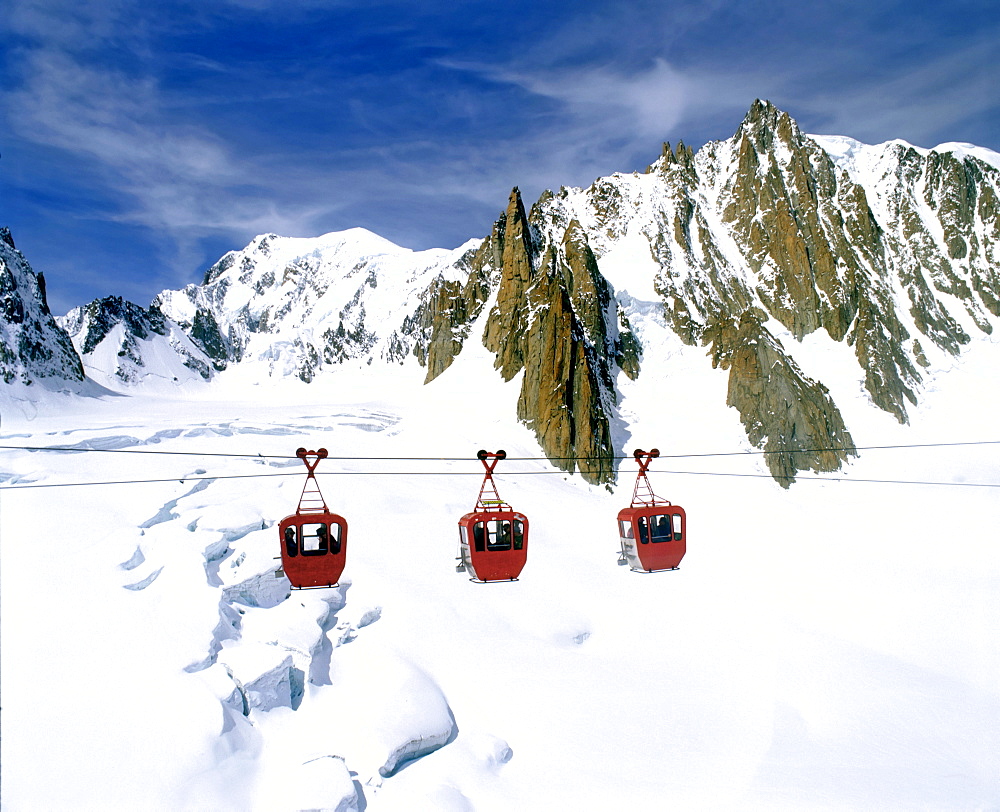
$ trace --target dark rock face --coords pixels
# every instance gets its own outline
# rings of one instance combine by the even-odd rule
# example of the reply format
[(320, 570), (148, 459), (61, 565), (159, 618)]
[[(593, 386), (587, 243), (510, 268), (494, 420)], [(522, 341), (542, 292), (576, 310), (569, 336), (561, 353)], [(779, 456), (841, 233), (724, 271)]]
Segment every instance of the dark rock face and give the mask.
[(465, 282), (447, 280), (440, 276), (433, 281), (421, 298), (421, 304), (416, 313), (404, 320), (402, 333), (416, 337), (413, 353), (427, 370), (425, 383), (432, 381), (449, 367), (461, 350), (474, 322), (479, 316), (491, 292), (492, 267), (486, 241), (480, 248), (466, 252), (457, 263), (457, 267), (466, 278)]
[(0, 378), (6, 383), (19, 382), (29, 384), (40, 379), (82, 381), (84, 377), (82, 363), (68, 335), (56, 322), (50, 311), (46, 300), (44, 279), (41, 274), (36, 274), (15, 245), (9, 229), (0, 227)]
[(555, 466), (572, 473), (578, 470), (587, 481), (603, 484), (614, 480), (615, 470), (609, 418), (616, 401), (614, 380), (618, 367), (633, 379), (638, 373), (641, 350), (623, 314), (619, 314), (610, 286), (600, 272), (585, 230), (563, 210), (545, 207), (546, 197), (527, 215), (519, 191), (515, 188), (504, 211), (486, 241), (461, 259), (467, 275), (465, 283), (437, 279), (428, 290), (414, 319), (421, 335), (413, 352), (427, 368), (427, 382), (445, 371), (459, 353), (491, 295), (496, 296), (483, 325), (483, 344), (496, 355), (495, 367), (506, 381), (523, 372), (516, 417), (533, 429), (546, 455)]
[[(141, 380), (146, 364), (144, 344), (154, 336), (162, 337), (184, 366), (206, 380), (211, 378), (212, 372), (207, 360), (193, 347), (171, 336), (171, 328), (178, 330), (155, 305), (145, 309), (118, 296), (108, 296), (71, 311), (60, 320), (68, 334), (74, 339), (81, 355), (87, 360), (104, 342), (113, 341), (116, 359), (112, 374), (121, 383), (134, 384)], [(111, 334), (118, 328), (117, 337)]]
[(781, 323), (798, 340), (822, 327), (834, 341), (849, 340), (866, 375), (866, 386), (876, 404), (905, 422), (905, 401), (915, 402), (914, 389), (921, 379), (911, 359), (902, 349), (909, 335), (894, 308), (885, 242), (862, 188), (842, 174), (839, 178), (832, 160), (816, 143), (802, 134), (792, 119), (769, 104), (756, 102), (736, 136), (740, 166), (727, 190), (729, 201), (723, 215), (738, 238), (749, 266), (760, 280), (754, 292), (767, 313)]
[(152, 308), (145, 310), (138, 306), (119, 297), (109, 296), (92, 302), (71, 312), (67, 318), (67, 330), (74, 335), (81, 329), (85, 330), (81, 348), (83, 354), (89, 354), (103, 341), (114, 327), (120, 324), (129, 338), (142, 340), (148, 338), (150, 334), (166, 335), (165, 319), (158, 309)]
[[(723, 218), (732, 227), (752, 271), (760, 278), (756, 290), (768, 313), (779, 320), (798, 340), (822, 326), (836, 342), (843, 338), (857, 308), (852, 282), (858, 266), (839, 209), (835, 204), (836, 184), (833, 161), (814, 143), (806, 141), (792, 119), (770, 106), (757, 102), (736, 135), (739, 165), (729, 188)], [(780, 162), (773, 158), (780, 149), (788, 159)]]
[(578, 222), (558, 215), (545, 220), (547, 213), (541, 205), (532, 212), (538, 226), (528, 221), (518, 189), (513, 191), (506, 211), (483, 248), (500, 270), (496, 301), (486, 321), (483, 342), (496, 356), (496, 367), (507, 381), (524, 370), (518, 405), (518, 418), (532, 428), (551, 463), (571, 473), (578, 469), (585, 480), (596, 483), (612, 482), (615, 476), (609, 414), (616, 401), (613, 368), (618, 357), (633, 372), (638, 362), (634, 336), (623, 350), (615, 343), (618, 337), (617, 310), (610, 287), (600, 272), (585, 232)]
[[(655, 206), (621, 182), (612, 189), (604, 178), (587, 191), (598, 222), (610, 235), (622, 230), (599, 213), (648, 209), (652, 225), (643, 230), (660, 270), (655, 285), (665, 303), (664, 318), (685, 343), (710, 343), (714, 364), (731, 365), (729, 404), (738, 409), (752, 443), (767, 449), (780, 437), (795, 437), (797, 448), (850, 447), (843, 421), (822, 385), (804, 376), (792, 360), (796, 348), (776, 342), (774, 328), (785, 328), (796, 342), (819, 330), (853, 347), (864, 385), (873, 403), (905, 423), (908, 405), (917, 403), (929, 346), (955, 356), (970, 339), (964, 322), (990, 334), (998, 300), (998, 171), (981, 161), (948, 153), (922, 153), (899, 144), (870, 149), (869, 164), (856, 171), (864, 186), (780, 110), (758, 100), (732, 140), (709, 143), (695, 156), (665, 144), (662, 157), (646, 170), (659, 181)], [(769, 457), (772, 471), (781, 482), (796, 470), (836, 470), (844, 456), (800, 451)], [(761, 402), (738, 375), (741, 366), (770, 363), (763, 384), (752, 374)], [(792, 417), (777, 402), (792, 392), (812, 407)]]
[(727, 405), (738, 409), (750, 443), (765, 450), (768, 467), (777, 482), (787, 488), (800, 470), (834, 471), (851, 456), (855, 456), (852, 439), (837, 408), (824, 384), (806, 377), (778, 340), (761, 324), (766, 314), (753, 308), (745, 310), (738, 321), (732, 320), (717, 323), (705, 336), (711, 343), (713, 365), (730, 370)]
[(188, 333), (194, 344), (198, 347), (210, 358), (215, 369), (219, 371), (225, 369), (232, 349), (220, 329), (217, 321), (211, 311), (204, 308), (198, 308), (190, 325), (181, 325), (187, 327)]
[(524, 338), (528, 327), (530, 304), (527, 296), (535, 275), (533, 262), (538, 252), (532, 242), (530, 228), (519, 192), (516, 188), (512, 192), (504, 216), (496, 223), (488, 244), (492, 251), (492, 266), (499, 270), (499, 283), (496, 303), (490, 313), (483, 338), (486, 347), (497, 354), (496, 366), (505, 380), (509, 380), (524, 367)]

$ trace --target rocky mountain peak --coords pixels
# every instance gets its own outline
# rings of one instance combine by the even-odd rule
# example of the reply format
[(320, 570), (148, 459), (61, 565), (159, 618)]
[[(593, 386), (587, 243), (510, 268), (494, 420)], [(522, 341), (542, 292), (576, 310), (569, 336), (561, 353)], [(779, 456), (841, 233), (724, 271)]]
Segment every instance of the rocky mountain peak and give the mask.
[(93, 301), (85, 306), (72, 310), (62, 320), (63, 325), (72, 336), (83, 331), (81, 349), (84, 354), (89, 354), (103, 341), (115, 326), (121, 325), (127, 334), (140, 340), (146, 339), (150, 333), (165, 334), (166, 330), (163, 314), (154, 306), (146, 310), (118, 296), (108, 296)]
[(18, 382), (28, 384), (40, 379), (78, 381), (85, 379), (82, 364), (67, 335), (58, 325), (50, 312), (46, 297), (44, 277), (36, 273), (15, 245), (9, 229), (5, 227), (0, 230), (0, 378), (6, 383)]
[[(946, 368), (976, 334), (990, 334), (1000, 318), (1000, 160), (973, 146), (924, 150), (899, 142), (870, 147), (845, 138), (804, 135), (792, 117), (766, 101), (756, 100), (731, 139), (709, 142), (696, 153), (682, 142), (667, 144), (645, 174), (618, 174), (596, 180), (589, 188), (545, 191), (528, 210), (516, 186), (487, 237), (452, 251), (409, 252), (359, 228), (306, 240), (262, 234), (241, 251), (229, 252), (206, 272), (203, 284), (161, 293), (154, 303), (160, 316), (116, 300), (91, 307), (80, 345), (95, 360), (111, 336), (132, 336), (136, 371), (151, 342), (166, 340), (213, 367), (256, 362), (267, 376), (293, 375), (310, 382), (326, 368), (348, 363), (405, 363), (412, 356), (426, 368), (425, 382), (444, 374), (469, 340), (483, 340), (503, 381), (520, 378), (516, 417), (530, 427), (553, 464), (596, 482), (612, 482), (621, 448), (620, 377), (656, 381), (669, 364), (656, 345), (643, 347), (638, 337), (668, 331), (689, 347), (704, 346), (713, 366), (728, 373), (727, 405), (736, 410), (751, 445), (764, 450), (771, 474), (786, 487), (801, 470), (834, 471), (849, 458), (852, 436), (832, 393), (807, 359), (818, 345), (839, 343), (856, 360), (856, 391), (864, 391), (872, 404), (904, 423), (933, 370)], [(14, 283), (0, 276), (0, 308), (19, 324), (30, 299), (45, 313), (43, 280), (32, 276), (34, 288), (11, 298)], [(19, 257), (8, 234), (0, 232), (0, 252)]]
[(496, 367), (507, 381), (523, 370), (517, 416), (535, 431), (539, 443), (553, 464), (570, 472), (579, 470), (584, 478), (596, 484), (615, 479), (614, 455), (609, 416), (616, 402), (615, 371), (624, 364), (632, 375), (638, 372), (637, 343), (620, 321), (612, 289), (602, 274), (585, 227), (565, 209), (564, 197), (544, 194), (527, 219), (516, 188), (491, 237), (499, 274), (496, 301), (489, 314), (483, 334), (484, 345), (496, 354)]
[(505, 380), (509, 380), (524, 367), (524, 333), (528, 326), (529, 312), (528, 290), (534, 279), (537, 253), (519, 190), (515, 187), (512, 191), (504, 214), (495, 224), (491, 235), (492, 261), (499, 275), (496, 303), (491, 311), (484, 338), (485, 345), (497, 354), (496, 366)]
[[(212, 378), (212, 368), (208, 359), (179, 327), (164, 316), (156, 304), (145, 309), (118, 296), (107, 296), (72, 310), (59, 320), (82, 358), (89, 375), (103, 385), (116, 389), (134, 386), (151, 378), (168, 379), (178, 382), (195, 377), (206, 380)], [(170, 358), (169, 370), (148, 368), (146, 357)]]
[(788, 144), (800, 139), (802, 135), (797, 123), (789, 114), (781, 110), (767, 100), (756, 99), (750, 107), (736, 134), (736, 139), (746, 136), (750, 136), (765, 149), (769, 149), (775, 137)]

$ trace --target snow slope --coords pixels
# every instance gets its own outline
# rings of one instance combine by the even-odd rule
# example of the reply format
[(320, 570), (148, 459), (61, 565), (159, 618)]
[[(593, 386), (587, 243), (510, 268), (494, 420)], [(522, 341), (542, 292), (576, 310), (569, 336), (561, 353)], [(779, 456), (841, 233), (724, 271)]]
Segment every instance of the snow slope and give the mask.
[(480, 243), (474, 239), (454, 250), (435, 249), (413, 252), (359, 227), (314, 238), (288, 238), (271, 234), (258, 236), (242, 252), (230, 252), (210, 269), (204, 285), (164, 291), (153, 302), (171, 320), (190, 328), (199, 312), (208, 313), (221, 330), (219, 342), (227, 344), (233, 360), (255, 364), (275, 378), (298, 375), (309, 381), (320, 367), (359, 357), (395, 362), (410, 352), (412, 342), (399, 331), (420, 304), (420, 297), (435, 278), (451, 278), (460, 273), (456, 264), (461, 257)]
[(963, 142), (947, 142), (930, 149), (917, 147), (901, 139), (897, 139), (876, 145), (868, 145), (846, 136), (809, 134), (809, 137), (815, 141), (834, 159), (836, 163), (849, 172), (856, 181), (863, 183), (863, 179), (865, 166), (874, 163), (880, 156), (899, 148), (912, 150), (924, 156), (934, 153), (952, 153), (958, 161), (970, 156), (992, 167), (1000, 169), (1000, 154), (987, 148)]
[[(677, 572), (642, 575), (617, 566), (615, 515), (631, 499), (633, 461), (626, 459), (614, 493), (554, 471), (541, 457), (530, 431), (512, 420), (520, 381), (501, 383), (479, 341), (469, 341), (451, 371), (426, 386), (413, 359), (400, 368), (348, 364), (308, 386), (293, 378), (257, 383), (233, 371), (187, 395), (30, 400), (5, 390), (0, 431), (0, 558), (2, 565), (3, 808), (13, 810), (337, 810), (984, 809), (1000, 806), (1000, 554), (992, 536), (997, 497), (1000, 469), (995, 444), (870, 450), (838, 477), (804, 478), (784, 492), (748, 448), (736, 413), (724, 406), (725, 376), (651, 320), (640, 320), (644, 346), (664, 362), (620, 386), (630, 434), (619, 425), (618, 446), (661, 448), (651, 479), (658, 494), (686, 507), (689, 519), (688, 555)], [(983, 337), (934, 380), (907, 427), (873, 409), (854, 378), (836, 377), (838, 400), (860, 447), (994, 440), (998, 344)], [(318, 470), (327, 502), (351, 522), (347, 566), (341, 588), (292, 593), (275, 574), (276, 522), (294, 510), (304, 479), (298, 446), (331, 450)], [(501, 495), (531, 519), (528, 565), (517, 583), (476, 585), (454, 571), (457, 519), (473, 506), (481, 479), (479, 448), (509, 452), (496, 474)], [(802, 347), (835, 376), (843, 359), (805, 341)], [(646, 291), (630, 289), (632, 317), (643, 310)], [(941, 485), (887, 484), (867, 480), (934, 481)], [(35, 446), (74, 447), (76, 452), (30, 451)], [(76, 485), (134, 479), (144, 484)]]

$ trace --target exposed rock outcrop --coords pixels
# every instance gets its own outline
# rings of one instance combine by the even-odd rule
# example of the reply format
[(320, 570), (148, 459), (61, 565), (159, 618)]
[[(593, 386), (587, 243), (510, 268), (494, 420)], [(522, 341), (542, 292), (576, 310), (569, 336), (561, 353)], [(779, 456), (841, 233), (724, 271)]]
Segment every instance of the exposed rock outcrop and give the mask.
[(417, 311), (404, 322), (402, 333), (416, 336), (413, 353), (426, 369), (425, 383), (432, 381), (449, 367), (460, 352), (471, 330), (473, 322), (478, 318), (492, 291), (492, 265), (486, 256), (488, 241), (475, 250), (470, 250), (457, 261), (453, 269), (465, 276), (465, 282), (439, 275), (421, 297), (421, 304)]
[(822, 327), (834, 341), (849, 340), (866, 375), (866, 387), (876, 404), (905, 422), (905, 401), (915, 402), (914, 389), (922, 379), (903, 347), (910, 336), (894, 309), (885, 243), (863, 189), (837, 170), (831, 158), (816, 142), (801, 133), (794, 120), (768, 103), (756, 101), (736, 136), (737, 169), (726, 187), (723, 218), (732, 228), (748, 264), (758, 281), (754, 291), (765, 311), (780, 322), (798, 340)]
[(609, 416), (616, 400), (614, 380), (616, 364), (633, 378), (638, 374), (640, 349), (624, 315), (619, 313), (610, 286), (602, 275), (581, 223), (544, 206), (543, 199), (528, 216), (516, 187), (489, 237), (459, 261), (465, 270), (465, 282), (439, 277), (428, 290), (415, 318), (422, 335), (413, 352), (427, 368), (427, 382), (445, 371), (459, 352), (491, 295), (496, 296), (483, 327), (483, 344), (496, 354), (495, 366), (506, 381), (523, 372), (516, 416), (534, 430), (542, 448), (554, 465), (597, 483), (613, 481), (615, 474)]
[(798, 471), (811, 469), (818, 472), (836, 470), (851, 456), (857, 456), (842, 416), (824, 385), (806, 376), (780, 343), (763, 325), (764, 313), (752, 308), (744, 311), (739, 320), (729, 319), (716, 323), (705, 334), (711, 345), (713, 365), (729, 370), (727, 404), (738, 409), (750, 443), (765, 450), (767, 466), (777, 482), (787, 489)]
[(70, 381), (79, 382), (85, 380), (82, 363), (68, 335), (57, 323), (48, 307), (43, 274), (36, 274), (15, 244), (9, 229), (4, 227), (0, 229), (0, 380), (6, 383), (18, 382), (31, 385), (35, 380)]
[(578, 470), (587, 481), (601, 483), (614, 481), (615, 471), (609, 416), (616, 401), (613, 366), (620, 360), (634, 375), (638, 364), (635, 339), (619, 343), (617, 308), (610, 287), (602, 275), (581, 223), (545, 210), (543, 201), (532, 213), (538, 225), (529, 224), (518, 189), (513, 189), (505, 215), (498, 221), (487, 244), (500, 269), (497, 297), (485, 327), (484, 345), (496, 354), (496, 367), (507, 381), (523, 370), (517, 417), (533, 429), (550, 462), (566, 471)]
[[(212, 377), (211, 361), (180, 327), (165, 317), (156, 305), (144, 309), (119, 297), (111, 296), (95, 300), (87, 305), (72, 310), (58, 321), (70, 336), (82, 359), (89, 375), (105, 385), (132, 386), (144, 381), (150, 375), (177, 381), (195, 376), (206, 381)], [(146, 356), (156, 357), (158, 363), (155, 371), (146, 367)], [(150, 348), (158, 343), (159, 352)]]

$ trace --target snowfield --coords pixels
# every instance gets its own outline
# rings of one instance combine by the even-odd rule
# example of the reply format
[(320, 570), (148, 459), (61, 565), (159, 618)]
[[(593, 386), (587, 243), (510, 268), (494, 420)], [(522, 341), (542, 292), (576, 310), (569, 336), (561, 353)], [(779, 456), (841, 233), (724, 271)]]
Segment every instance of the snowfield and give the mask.
[[(990, 444), (868, 450), (844, 472), (779, 488), (746, 443), (735, 411), (725, 407), (725, 374), (647, 328), (642, 341), (665, 361), (622, 386), (619, 449), (660, 447), (650, 478), (657, 493), (685, 507), (689, 521), (688, 553), (678, 571), (646, 575), (617, 566), (616, 513), (630, 502), (637, 465), (624, 458), (614, 493), (556, 471), (543, 459), (530, 432), (512, 420), (520, 380), (503, 384), (472, 339), (449, 371), (425, 387), (416, 365), (345, 367), (308, 385), (234, 370), (210, 385), (184, 384), (172, 394), (80, 397), (8, 387), (0, 404), (0, 558), (2, 565), (3, 810), (339, 810), (988, 809), (1000, 807), (1000, 554), (995, 535), (1000, 473), (995, 414), (998, 344), (982, 338), (934, 378), (907, 427), (872, 408), (854, 377), (838, 379), (837, 401), (859, 447), (969, 442)], [(295, 510), (306, 469), (293, 455), (299, 446), (330, 449), (317, 471), (326, 502), (350, 522), (346, 572), (339, 589), (291, 592), (277, 570), (277, 522)], [(476, 585), (455, 570), (458, 518), (473, 507), (481, 480), (480, 447), (509, 453), (495, 473), (501, 496), (530, 518), (529, 561), (518, 583)], [(816, 363), (835, 371), (841, 359), (815, 350)], [(866, 480), (929, 481), (940, 485), (890, 484)]]

